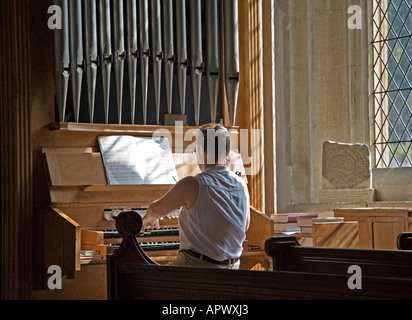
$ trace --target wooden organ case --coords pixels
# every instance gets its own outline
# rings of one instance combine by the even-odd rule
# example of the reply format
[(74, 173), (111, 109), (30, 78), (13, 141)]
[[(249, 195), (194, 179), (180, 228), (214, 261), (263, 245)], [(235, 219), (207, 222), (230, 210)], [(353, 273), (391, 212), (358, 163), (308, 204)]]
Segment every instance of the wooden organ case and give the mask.
[[(40, 233), (42, 241), (40, 280), (43, 289), (47, 289), (50, 274), (48, 270), (50, 266), (59, 266), (65, 279), (64, 286), (71, 288), (74, 292), (69, 296), (78, 299), (107, 299), (106, 278), (106, 257), (121, 240), (116, 236), (115, 221), (106, 219), (105, 214), (112, 214), (122, 210), (144, 210), (150, 203), (165, 194), (174, 185), (108, 185), (102, 158), (97, 141), (98, 137), (104, 135), (116, 135), (151, 136), (158, 126), (152, 126), (95, 125), (60, 123), (59, 130), (81, 130), (88, 126), (99, 129), (93, 132), (95, 144), (85, 147), (78, 147), (75, 140), (66, 143), (64, 147), (51, 146), (41, 149), (48, 181), (51, 205), (40, 211), (41, 228)], [(251, 208), (251, 223), (247, 236), (244, 253), (241, 259), (241, 268), (248, 269), (259, 263), (264, 268), (269, 268), (270, 259), (264, 252), (264, 241), (274, 234), (273, 220)], [(179, 239), (176, 230), (178, 223), (177, 216), (173, 213), (159, 222), (162, 228), (168, 228), (163, 235), (145, 234), (139, 239), (139, 243), (146, 243), (147, 254), (159, 264), (165, 264), (175, 258)], [(176, 134), (174, 127), (162, 127), (170, 130), (172, 137), (171, 145), (179, 179), (199, 172), (194, 155), (177, 150), (174, 144)], [(81, 250), (98, 250), (102, 259), (81, 258)], [(230, 170), (242, 172), (242, 177), (246, 178), (244, 166), (239, 162), (229, 165)], [(185, 127), (185, 132), (195, 127)], [(125, 130), (126, 126), (134, 130)], [(160, 250), (157, 246), (163, 246)]]

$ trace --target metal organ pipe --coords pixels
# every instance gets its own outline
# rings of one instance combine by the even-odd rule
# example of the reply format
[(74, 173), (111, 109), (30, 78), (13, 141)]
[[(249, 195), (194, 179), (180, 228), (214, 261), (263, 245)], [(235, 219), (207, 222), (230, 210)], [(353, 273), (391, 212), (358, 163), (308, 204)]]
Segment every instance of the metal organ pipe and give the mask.
[(238, 98), (239, 82), (239, 43), (238, 8), (238, 0), (223, 0), (224, 22), (224, 49), (225, 85), (231, 125), (235, 125)]
[(74, 114), (75, 122), (79, 122), (80, 103), (81, 95), (81, 90), (84, 67), (83, 47), (82, 24), (82, 17), (81, 0), (70, 0), (69, 5), (70, 19), (70, 77), (72, 94), (73, 104), (73, 110)]
[(187, 50), (186, 27), (186, 4), (185, 0), (175, 0), (176, 12), (176, 20), (177, 54), (177, 72), (179, 92), (181, 114), (185, 114), (186, 87), (187, 70), (188, 64)]
[(201, 0), (190, 0), (190, 53), (191, 65), (190, 69), (194, 104), (194, 111), (195, 125), (198, 126), (199, 124), (200, 109), (201, 95), (201, 89), (203, 69), (202, 47), (201, 4)]
[(220, 64), (221, 66), (220, 57), (220, 40), (218, 0), (207, 0), (206, 4), (206, 66), (205, 71), (207, 82), (209, 98), (210, 118), (212, 123), (216, 121), (218, 98), (218, 94), (220, 82)]
[[(62, 10), (62, 29), (54, 29), (53, 42), (53, 67), (58, 115), (60, 121), (65, 121), (66, 115), (67, 94), (70, 86), (75, 122), (79, 121), (83, 72), (86, 72), (87, 86), (87, 95), (89, 119), (91, 123), (95, 122), (97, 93), (103, 97), (104, 122), (109, 123), (109, 115), (112, 72), (115, 79), (118, 124), (122, 123), (124, 72), (127, 70), (131, 105), (131, 124), (135, 123), (137, 105), (142, 104), (143, 116), (143, 123), (147, 124), (147, 117), (149, 78), (149, 63), (153, 74), (156, 124), (160, 124), (162, 77), (164, 75), (165, 93), (168, 114), (172, 114), (174, 71), (177, 77), (180, 113), (185, 115), (186, 103), (187, 73), (189, 67), (193, 97), (195, 125), (200, 125), (202, 81), (205, 75), (209, 100), (210, 122), (217, 122), (218, 95), (223, 72), (231, 126), (235, 124), (239, 84), (238, 0), (53, 0)], [(96, 92), (98, 76), (101, 77), (101, 92)], [(140, 72), (141, 91), (136, 88)], [(220, 26), (220, 12), (223, 12), (223, 24)], [(142, 96), (138, 103), (138, 91)], [(221, 59), (221, 44), (224, 46)], [(186, 29), (189, 21), (191, 30)], [(220, 28), (225, 29), (222, 36)]]
[(150, 50), (149, 39), (148, 4), (147, 0), (139, 0), (139, 16), (140, 54), (140, 66), (142, 94), (143, 110), (143, 118), (144, 124), (146, 124), (147, 118), (147, 100), (148, 82), (149, 64)]
[(70, 56), (69, 31), (68, 0), (57, 0), (53, 2), (62, 9), (62, 29), (55, 29), (53, 35), (53, 68), (54, 74), (55, 92), (58, 111), (59, 120), (63, 122), (65, 118), (67, 96), (70, 74)]
[(95, 98), (97, 75), (97, 69), (99, 64), (98, 57), (97, 41), (96, 8), (96, 4), (95, 0), (89, 0), (84, 2), (85, 28), (85, 33), (84, 31), (86, 48), (85, 47), (86, 57), (85, 59), (86, 63), (87, 86), (88, 90), (89, 118), (91, 123), (93, 123), (94, 114)]
[(163, 0), (163, 28), (164, 50), (165, 77), (166, 97), (168, 114), (172, 114), (172, 105), (173, 83), (173, 70), (175, 61), (174, 44), (173, 8), (173, 4), (172, 0)]
[(105, 122), (108, 123), (109, 119), (110, 90), (111, 72), (113, 60), (112, 46), (111, 37), (111, 23), (110, 19), (111, 15), (110, 8), (110, 0), (100, 0), (99, 10), (100, 42), (101, 67), (102, 80), (103, 92), (104, 114)]
[(160, 104), (161, 84), (162, 62), (163, 58), (162, 43), (162, 39), (161, 32), (162, 34), (161, 23), (161, 11), (160, 0), (151, 0), (151, 14), (152, 36), (152, 52), (153, 72), (155, 95), (156, 121), (158, 125), (160, 122)]
[(128, 71), (129, 79), (130, 97), (131, 119), (131, 123), (134, 124), (135, 122), (136, 98), (137, 82), (137, 69), (139, 53), (138, 50), (137, 13), (136, 4), (136, 0), (127, 0), (127, 53)]
[(114, 51), (114, 65), (116, 84), (117, 101), (118, 113), (118, 123), (121, 125), (122, 121), (123, 89), (124, 65), (124, 61), (126, 57), (125, 45), (124, 40), (124, 25), (123, 4), (123, 0), (113, 0), (113, 17)]

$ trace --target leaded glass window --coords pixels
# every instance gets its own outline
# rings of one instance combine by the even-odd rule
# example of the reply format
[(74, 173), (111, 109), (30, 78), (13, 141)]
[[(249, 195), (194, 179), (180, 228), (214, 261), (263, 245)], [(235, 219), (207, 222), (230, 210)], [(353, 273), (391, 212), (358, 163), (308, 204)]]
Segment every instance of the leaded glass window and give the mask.
[(412, 0), (373, 0), (373, 76), (373, 87), (375, 126), (375, 167), (412, 167), (412, 161)]

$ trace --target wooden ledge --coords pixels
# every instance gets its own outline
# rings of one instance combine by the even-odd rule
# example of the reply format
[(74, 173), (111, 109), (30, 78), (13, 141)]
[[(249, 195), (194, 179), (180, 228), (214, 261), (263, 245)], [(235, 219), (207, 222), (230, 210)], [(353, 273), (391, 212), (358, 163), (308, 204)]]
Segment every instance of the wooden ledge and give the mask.
[[(152, 135), (156, 130), (163, 129), (173, 133), (176, 131), (176, 126), (147, 125), (116, 124), (105, 124), (85, 123), (63, 122), (54, 122), (49, 125), (49, 129), (55, 131), (57, 130), (62, 131), (76, 131), (91, 132), (114, 133), (127, 133), (131, 134), (135, 133), (141, 135)], [(197, 129), (200, 127), (194, 126), (182, 126), (184, 132), (185, 132), (191, 129)]]
[[(113, 133), (124, 133), (144, 135), (152, 135), (155, 131), (163, 129), (168, 131), (173, 134), (178, 132), (175, 128), (183, 128), (182, 133), (190, 130), (199, 129), (199, 126), (183, 126), (181, 127), (161, 125), (142, 125), (120, 124), (80, 123), (70, 122), (54, 122), (49, 124), (49, 130), (56, 131), (71, 131), (90, 132)], [(235, 126), (227, 127), (228, 130), (238, 131), (239, 127)]]

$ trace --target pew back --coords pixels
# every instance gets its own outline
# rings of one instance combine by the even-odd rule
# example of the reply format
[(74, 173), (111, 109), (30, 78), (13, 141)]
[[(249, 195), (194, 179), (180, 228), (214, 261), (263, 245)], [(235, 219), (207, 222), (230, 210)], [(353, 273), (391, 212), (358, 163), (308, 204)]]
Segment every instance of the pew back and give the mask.
[(403, 299), (412, 298), (412, 279), (364, 275), (362, 279), (362, 290), (352, 290), (348, 285), (348, 280), (350, 276), (345, 269), (341, 272), (329, 273), (322, 273), (317, 270), (309, 272), (281, 271), (221, 270), (223, 269), (190, 267), (162, 266), (152, 261), (139, 246), (135, 234), (141, 227), (141, 218), (137, 213), (129, 212), (122, 212), (116, 220), (116, 227), (123, 236), (123, 240), (120, 247), (114, 254), (108, 255), (107, 271), (108, 283), (108, 298), (114, 300), (122, 299), (133, 300), (175, 300), (184, 299), (209, 300), (298, 299)]
[(397, 238), (397, 245), (398, 249), (403, 250), (412, 250), (412, 232), (402, 232), (404, 233), (400, 233)]
[(351, 290), (348, 286), (348, 279), (350, 275), (325, 274), (293, 272), (240, 270), (232, 270), (205, 268), (126, 264), (122, 264), (116, 269), (118, 291), (114, 299), (141, 300), (274, 300), (333, 299), (337, 300), (344, 299), (403, 299), (412, 298), (412, 280), (367, 277), (363, 277), (361, 290)]
[(365, 249), (332, 248), (310, 247), (302, 247), (294, 236), (288, 237), (272, 237), (267, 240), (265, 246), (266, 253), (273, 257), (273, 269), (279, 271), (307, 272), (312, 273), (341, 274), (347, 274), (349, 267), (355, 265), (361, 267), (362, 276), (412, 279), (412, 252), (403, 250), (387, 250)]

